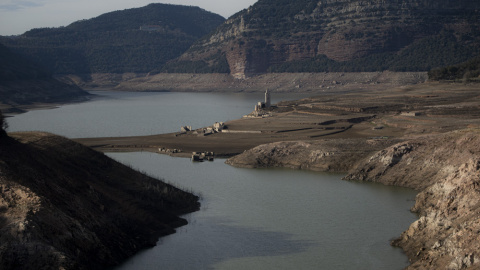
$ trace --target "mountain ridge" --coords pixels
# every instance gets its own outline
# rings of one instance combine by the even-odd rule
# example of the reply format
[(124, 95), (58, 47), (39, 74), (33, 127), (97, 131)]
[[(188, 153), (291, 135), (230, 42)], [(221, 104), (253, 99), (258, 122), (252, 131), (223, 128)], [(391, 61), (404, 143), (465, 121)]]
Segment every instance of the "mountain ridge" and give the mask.
[(55, 74), (126, 73), (124, 72), (147, 73), (160, 67), (167, 61), (180, 55), (196, 40), (211, 31), (226, 19), (218, 15), (204, 10), (198, 7), (163, 4), (152, 4), (142, 7), (110, 12), (91, 19), (77, 21), (65, 27), (32, 29), (19, 36), (13, 37), (0, 37), (0, 41), (15, 52), (31, 59), (38, 64), (42, 65)]
[(465, 61), (479, 52), (479, 25), (480, 3), (471, 1), (461, 1), (445, 0), (440, 1), (426, 0), (393, 1), (373, 0), (368, 1), (352, 0), (333, 1), (329, 0), (276, 1), (270, 0), (260, 0), (248, 9), (238, 13), (230, 18), (213, 33), (194, 44), (188, 51), (179, 58), (166, 66), (164, 72), (179, 72), (178, 66), (190, 66), (189, 72), (202, 72), (208, 68), (196, 69), (201, 62), (210, 67), (221, 67), (220, 63), (228, 61), (229, 70), (218, 68), (218, 72), (228, 72), (238, 79), (268, 72), (379, 71), (385, 70), (398, 71), (427, 71), (433, 68)]

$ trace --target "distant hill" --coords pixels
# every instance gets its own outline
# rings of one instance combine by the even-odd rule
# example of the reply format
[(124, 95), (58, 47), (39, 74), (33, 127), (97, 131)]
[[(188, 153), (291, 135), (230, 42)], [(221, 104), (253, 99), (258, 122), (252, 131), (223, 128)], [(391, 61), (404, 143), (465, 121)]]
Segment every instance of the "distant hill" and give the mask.
[(6, 47), (0, 44), (0, 104), (4, 104), (12, 106), (23, 104), (27, 104), (39, 102), (43, 103), (54, 102), (61, 102), (70, 101), (89, 94), (76, 86), (69, 85), (55, 80), (49, 72), (37, 65), (10, 50)]
[(231, 73), (234, 77), (241, 78), (268, 72), (289, 72), (376, 71), (388, 70), (395, 71), (427, 71), (433, 68), (462, 62), (480, 53), (480, 1), (462, 0), (391, 0), (387, 1), (369, 0), (260, 0), (251, 7), (236, 14), (229, 19), (213, 33), (194, 44), (184, 55), (166, 65), (163, 72), (216, 72)]
[(194, 41), (212, 31), (226, 19), (219, 15), (211, 13), (197, 7), (160, 4), (151, 4), (144, 7), (106, 13), (95, 18), (75, 22), (65, 27), (33, 29), (17, 37), (1, 37), (0, 41), (12, 50), (33, 60), (56, 74), (123, 73), (127, 72), (146, 73), (163, 66), (166, 62), (179, 56), (192, 45)]
[(449, 80), (458, 81), (460, 80), (466, 82), (471, 81), (480, 82), (480, 56), (479, 56), (472, 59), (462, 63), (445, 67), (434, 69), (428, 72), (428, 76), (430, 80), (442, 81)]

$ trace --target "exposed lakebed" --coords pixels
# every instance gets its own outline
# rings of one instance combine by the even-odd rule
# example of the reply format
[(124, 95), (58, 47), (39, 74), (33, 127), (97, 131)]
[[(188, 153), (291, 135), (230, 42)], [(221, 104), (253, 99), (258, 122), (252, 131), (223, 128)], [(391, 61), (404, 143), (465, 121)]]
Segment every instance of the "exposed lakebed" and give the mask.
[[(118, 269), (244, 269), (248, 267), (255, 269), (401, 269), (409, 264), (401, 249), (390, 247), (389, 240), (399, 236), (416, 218), (409, 211), (416, 193), (411, 190), (374, 184), (362, 184), (340, 180), (342, 175), (278, 169), (241, 169), (228, 166), (220, 158), (213, 162), (193, 163), (188, 160), (150, 153), (113, 153), (108, 155), (135, 168), (191, 191), (202, 196), (202, 207), (200, 211), (186, 216), (190, 224), (179, 229), (176, 234), (160, 239), (156, 247), (145, 251), (127, 261)], [(11, 131), (41, 129), (69, 137), (122, 136), (144, 135), (177, 131), (183, 124), (198, 127), (209, 125), (216, 121), (232, 120), (250, 112), (255, 102), (262, 99), (262, 95), (255, 95), (168, 93), (128, 93), (100, 92), (101, 97), (88, 102), (63, 106), (57, 109), (30, 112), (9, 119)]]

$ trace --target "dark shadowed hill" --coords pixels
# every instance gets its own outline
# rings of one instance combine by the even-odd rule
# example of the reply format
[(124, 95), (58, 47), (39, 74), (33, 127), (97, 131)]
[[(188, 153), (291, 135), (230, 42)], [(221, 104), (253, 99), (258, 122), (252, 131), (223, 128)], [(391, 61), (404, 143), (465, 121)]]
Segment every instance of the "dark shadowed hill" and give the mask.
[(316, 72), (347, 71), (351, 72), (388, 70), (395, 71), (427, 71), (433, 68), (462, 62), (479, 53), (480, 35), (480, 2), (468, 0), (275, 0), (260, 0), (253, 6), (234, 15), (213, 33), (195, 44), (177, 60), (167, 65), (165, 72), (228, 72), (238, 78), (269, 72)]
[(5, 133), (0, 133), (0, 269), (103, 269), (120, 263), (143, 248), (154, 246), (160, 236), (173, 233), (175, 228), (188, 223), (177, 216), (197, 210), (199, 206), (198, 197), (135, 171), (107, 157), (103, 154), (64, 138), (50, 134), (29, 132), (13, 134), (9, 138)]
[(40, 66), (29, 61), (0, 44), (0, 103), (9, 106), (13, 106), (34, 103), (64, 102), (73, 100), (89, 94), (75, 86), (65, 84), (53, 79), (50, 73)]
[(219, 15), (211, 13), (197, 7), (160, 4), (151, 4), (144, 7), (106, 13), (95, 18), (75, 22), (65, 27), (33, 29), (17, 37), (4, 37), (0, 39), (6, 46), (44, 66), (55, 74), (123, 73), (127, 72), (146, 73), (163, 66), (166, 61), (177, 57), (190, 47), (194, 41), (215, 29), (219, 25), (224, 22), (224, 18)]

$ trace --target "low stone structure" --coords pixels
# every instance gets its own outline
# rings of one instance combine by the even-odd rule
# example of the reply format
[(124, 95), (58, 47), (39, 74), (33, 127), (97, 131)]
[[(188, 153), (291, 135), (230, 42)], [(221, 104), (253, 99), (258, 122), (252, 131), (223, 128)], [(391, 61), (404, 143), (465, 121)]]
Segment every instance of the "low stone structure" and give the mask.
[(217, 132), (223, 132), (221, 131), (225, 128), (225, 124), (222, 122), (215, 122), (214, 126), (213, 124), (213, 129)]
[(192, 126), (182, 126), (181, 128), (181, 132), (187, 132), (192, 130)]
[(193, 132), (194, 135), (203, 136), (207, 136), (215, 133), (219, 133), (223, 131), (226, 127), (226, 125), (222, 122), (215, 122), (215, 124), (214, 125), (209, 127), (203, 128), (198, 129)]
[(401, 115), (404, 116), (411, 116), (416, 117), (414, 116), (419, 116), (422, 114), (419, 112), (402, 112)]
[(158, 148), (158, 152), (162, 153), (173, 154), (179, 153), (183, 152), (179, 149), (168, 149), (163, 147), (159, 147), (161, 148)]
[(192, 155), (191, 160), (194, 162), (201, 162), (205, 160), (209, 161), (213, 161), (214, 159), (214, 152), (193, 152)]

